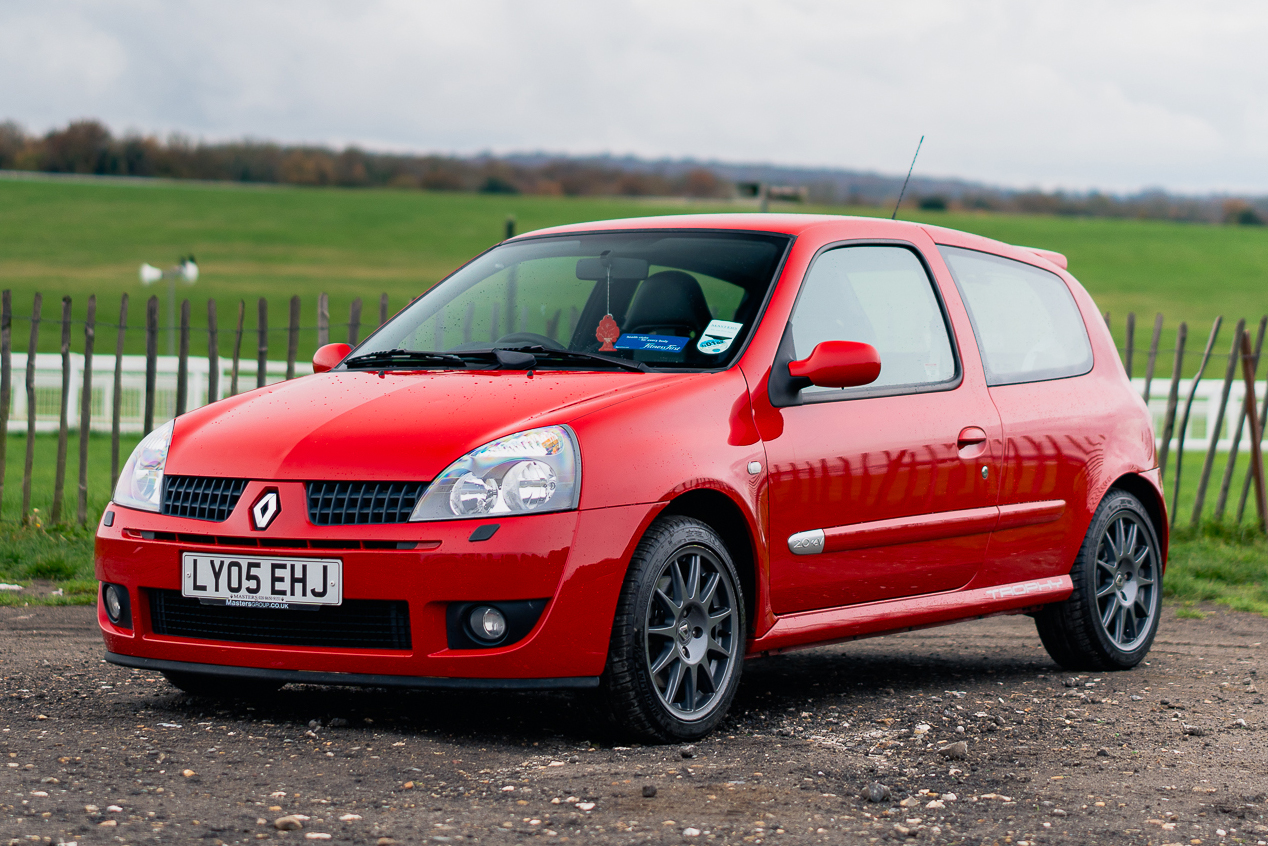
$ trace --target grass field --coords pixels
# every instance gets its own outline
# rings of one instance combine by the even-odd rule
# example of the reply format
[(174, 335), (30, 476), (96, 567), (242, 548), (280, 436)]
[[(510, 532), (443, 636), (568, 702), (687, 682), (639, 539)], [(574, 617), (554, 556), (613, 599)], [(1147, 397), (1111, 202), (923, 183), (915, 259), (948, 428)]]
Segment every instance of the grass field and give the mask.
[[(198, 257), (203, 275), (195, 288), (180, 287), (178, 295), (191, 297), (195, 325), (205, 325), (205, 299), (218, 299), (222, 332), (231, 324), (238, 299), (248, 300), (246, 327), (256, 326), (254, 299), (268, 296), (274, 349), (280, 348), (288, 298), (299, 293), (304, 299), (303, 324), (315, 326), (315, 293), (330, 293), (332, 321), (346, 321), (348, 302), (363, 296), (368, 323), (376, 320), (378, 295), (386, 291), (393, 311), (472, 256), (501, 238), (507, 216), (514, 215), (520, 232), (557, 224), (628, 216), (753, 209), (752, 204), (609, 198), (577, 198), (233, 185), (0, 179), (0, 286), (13, 290), (16, 314), (26, 315), (35, 290), (46, 297), (45, 315), (58, 313), (58, 298), (72, 295), (76, 317), (82, 316), (88, 294), (98, 294), (102, 320), (115, 321), (121, 293), (132, 295), (130, 325), (141, 324), (143, 297), (163, 291), (140, 287), (136, 273), (143, 260), (164, 267), (188, 252)], [(1147, 344), (1153, 313), (1162, 311), (1168, 321), (1162, 347), (1171, 347), (1175, 326), (1182, 318), (1190, 323), (1190, 346), (1200, 349), (1215, 315), (1256, 320), (1268, 310), (1268, 228), (1179, 224), (1166, 222), (906, 211), (903, 216), (1067, 254), (1072, 271), (1112, 315), (1112, 325), (1121, 343), (1124, 314), (1133, 310), (1139, 315), (1138, 345)], [(779, 210), (878, 215), (882, 210), (789, 206)], [(56, 330), (45, 327), (41, 347), (52, 351), (58, 343)], [(310, 356), (316, 336), (308, 332), (300, 356)], [(25, 348), (24, 327), (15, 326), (15, 344)], [(134, 332), (128, 349), (141, 351), (142, 335)], [(1170, 355), (1163, 355), (1158, 373), (1170, 373)], [(206, 342), (194, 341), (193, 351), (200, 355)]]
[[(87, 481), (88, 522), (93, 525), (110, 499), (111, 456), (109, 435), (90, 435)], [(32, 478), (32, 507), (39, 510), (41, 522), (50, 523), (56, 468), (57, 437), (52, 435), (39, 435), (34, 440), (34, 454)], [(0, 507), (0, 520), (13, 521), (21, 518), (22, 485), (26, 445), (25, 436), (9, 435), (6, 446), (3, 497)], [(74, 521), (77, 512), (79, 467), (77, 434), (71, 433), (68, 443), (65, 498), (62, 521)], [(139, 440), (137, 436), (122, 436), (120, 446), (120, 465), (125, 461)]]
[[(9, 438), (0, 525), (0, 582), (29, 585), (35, 579), (51, 580), (64, 594), (35, 600), (44, 603), (91, 602), (95, 596), (95, 584), (92, 580), (92, 535), (101, 511), (109, 498), (110, 459), (108, 438), (95, 436), (89, 440), (89, 518), (87, 527), (48, 526), (55, 465), (56, 437), (42, 436), (36, 438), (32, 505), (39, 510), (36, 520), (45, 527), (20, 525), (21, 484), (26, 439), (14, 436)], [(1242, 526), (1232, 525), (1242, 476), (1238, 473), (1227, 520), (1219, 526), (1206, 521), (1196, 529), (1189, 526), (1203, 456), (1189, 452), (1185, 457), (1166, 587), (1168, 597), (1181, 603), (1215, 602), (1268, 615), (1268, 543), (1253, 530), (1254, 499), (1252, 494)], [(66, 518), (73, 522), (76, 507), (78, 468), (76, 441), (72, 438), (67, 474)], [(33, 601), (28, 594), (0, 591), (0, 605)], [(122, 444), (121, 454), (125, 459), (138, 439), (132, 437)], [(1225, 456), (1220, 456), (1213, 473), (1217, 483), (1224, 466)], [(1213, 493), (1208, 501), (1207, 515), (1213, 506)]]
[[(225, 185), (0, 179), (0, 288), (12, 289), (16, 315), (29, 315), (31, 295), (40, 290), (46, 299), (45, 317), (58, 314), (60, 296), (72, 296), (76, 318), (82, 318), (88, 294), (100, 297), (100, 320), (113, 322), (122, 292), (132, 295), (131, 327), (143, 320), (142, 300), (156, 289), (141, 288), (135, 272), (143, 260), (163, 267), (192, 251), (203, 273), (197, 287), (178, 290), (193, 301), (194, 325), (204, 326), (206, 298), (218, 299), (222, 334), (231, 327), (238, 299), (248, 300), (246, 330), (256, 327), (255, 298), (269, 297), (273, 350), (281, 349), (287, 301), (295, 293), (304, 297), (303, 325), (315, 326), (315, 294), (330, 293), (332, 321), (345, 321), (351, 299), (365, 297), (365, 322), (375, 324), (379, 292), (388, 292), (393, 311), (502, 235), (507, 216), (514, 215), (519, 232), (556, 224), (627, 216), (752, 209), (752, 205), (610, 198), (569, 198)], [(1157, 375), (1169, 375), (1175, 324), (1183, 318), (1191, 325), (1186, 371), (1192, 373), (1214, 316), (1230, 318), (1216, 351), (1226, 355), (1234, 321), (1268, 313), (1268, 228), (1213, 226), (1156, 222), (906, 211), (904, 217), (1066, 253), (1072, 271), (1112, 315), (1112, 326), (1121, 343), (1124, 314), (1134, 310), (1139, 315), (1138, 348), (1146, 344), (1155, 310), (1168, 319)], [(1178, 532), (1167, 589), (1179, 600), (1216, 600), (1268, 613), (1268, 546), (1226, 526)], [(9, 437), (0, 527), (0, 582), (52, 578), (70, 594), (91, 578), (91, 531), (18, 528), (24, 440)], [(46, 518), (51, 507), (55, 438), (37, 438), (33, 503)], [(94, 437), (90, 457), (90, 524), (109, 497), (109, 443)], [(1187, 525), (1202, 456), (1187, 455), (1176, 525)], [(76, 442), (71, 439), (66, 514), (74, 516), (77, 473)], [(881, 210), (789, 206), (778, 210), (879, 215)], [(40, 348), (56, 349), (57, 330), (45, 325)], [(303, 335), (300, 359), (311, 356), (316, 335)], [(26, 349), (26, 326), (14, 325), (15, 347)], [(128, 351), (142, 351), (142, 333), (131, 333)], [(113, 334), (103, 331), (97, 349), (113, 345)], [(19, 595), (0, 592), (0, 602), (25, 601)], [(195, 339), (193, 354), (203, 354), (206, 342)], [(72, 349), (80, 349), (82, 330), (76, 328)]]

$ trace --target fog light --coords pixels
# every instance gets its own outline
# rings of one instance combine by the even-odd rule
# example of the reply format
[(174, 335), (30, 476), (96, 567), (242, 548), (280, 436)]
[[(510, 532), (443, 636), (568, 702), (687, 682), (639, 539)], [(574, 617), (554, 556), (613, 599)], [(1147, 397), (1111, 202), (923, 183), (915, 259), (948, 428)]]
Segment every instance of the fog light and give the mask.
[(121, 586), (113, 584), (106, 584), (103, 588), (103, 599), (107, 616), (113, 624), (123, 627), (130, 627), (131, 623), (126, 589)]
[(472, 631), (478, 638), (490, 642), (498, 641), (505, 635), (507, 626), (505, 617), (502, 612), (492, 606), (478, 606), (471, 613), (469, 617), (469, 624)]

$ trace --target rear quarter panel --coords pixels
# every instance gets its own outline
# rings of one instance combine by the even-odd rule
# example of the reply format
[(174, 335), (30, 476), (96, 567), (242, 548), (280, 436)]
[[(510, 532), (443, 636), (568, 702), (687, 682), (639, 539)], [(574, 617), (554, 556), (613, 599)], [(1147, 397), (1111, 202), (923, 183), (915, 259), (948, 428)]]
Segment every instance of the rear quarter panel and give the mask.
[[(1157, 509), (1160, 540), (1165, 554), (1168, 539), (1164, 500), (1158, 482), (1156, 446), (1152, 423), (1146, 404), (1130, 384), (1103, 316), (1088, 292), (1070, 273), (1026, 249), (951, 230), (930, 229), (937, 244), (984, 251), (1029, 264), (1059, 275), (1071, 291), (1086, 327), (1093, 353), (1093, 367), (1089, 373), (1076, 377), (992, 388), (990, 392), (1000, 412), (1006, 432), (1011, 424), (1046, 432), (1034, 445), (1035, 451), (1057, 459), (1042, 462), (1051, 478), (1030, 479), (1043, 497), (1066, 500), (1067, 508), (1061, 519), (1061, 543), (1043, 554), (1020, 560), (1009, 553), (1010, 547), (1033, 550), (1025, 538), (1026, 529), (998, 532), (992, 541), (991, 559), (1008, 563), (984, 571), (976, 584), (994, 584), (1066, 573), (1072, 565), (1095, 512), (1108, 490), (1126, 476), (1136, 482), (1137, 492), (1155, 500), (1145, 505)], [(1007, 483), (1001, 491), (1001, 506), (1020, 499)], [(1007, 462), (1024, 462), (1025, 456), (1008, 456)], [(1010, 478), (1009, 470), (1026, 471), (1024, 467), (1005, 468), (1004, 478)], [(1052, 414), (1051, 425), (1044, 427), (1044, 413)]]

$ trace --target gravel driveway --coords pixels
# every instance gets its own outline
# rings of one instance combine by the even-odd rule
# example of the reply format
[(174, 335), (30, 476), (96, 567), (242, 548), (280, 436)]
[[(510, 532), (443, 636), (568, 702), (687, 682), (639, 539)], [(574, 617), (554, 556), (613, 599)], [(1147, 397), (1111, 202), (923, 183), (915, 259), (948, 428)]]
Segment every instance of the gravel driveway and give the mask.
[(0, 843), (246, 843), (267, 840), (369, 844), (458, 842), (853, 843), (908, 841), (947, 843), (1253, 843), (1268, 842), (1268, 712), (1261, 689), (1268, 619), (1214, 609), (1202, 620), (1178, 618), (1168, 609), (1148, 664), (1120, 674), (1070, 675), (1051, 664), (1027, 617), (998, 618), (750, 661), (732, 715), (715, 735), (693, 746), (624, 747), (589, 718), (585, 702), (560, 695), (418, 693), (290, 686), (271, 699), (226, 705), (180, 694), (156, 674), (105, 665), (93, 608), (0, 608), (0, 760)]

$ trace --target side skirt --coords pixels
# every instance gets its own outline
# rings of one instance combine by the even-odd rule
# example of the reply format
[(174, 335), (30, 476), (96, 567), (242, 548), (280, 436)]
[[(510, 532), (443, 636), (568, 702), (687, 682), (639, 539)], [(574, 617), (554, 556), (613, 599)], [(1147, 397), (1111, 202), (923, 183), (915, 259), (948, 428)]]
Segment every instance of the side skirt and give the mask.
[(1068, 575), (1053, 577), (982, 588), (963, 590), (784, 615), (779, 617), (767, 633), (749, 644), (748, 653), (750, 657), (801, 648), (1009, 613), (1020, 613), (1035, 607), (1065, 600), (1073, 591), (1072, 581)]

